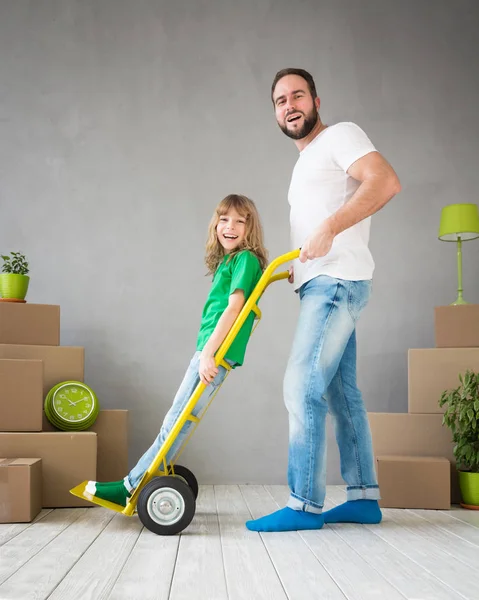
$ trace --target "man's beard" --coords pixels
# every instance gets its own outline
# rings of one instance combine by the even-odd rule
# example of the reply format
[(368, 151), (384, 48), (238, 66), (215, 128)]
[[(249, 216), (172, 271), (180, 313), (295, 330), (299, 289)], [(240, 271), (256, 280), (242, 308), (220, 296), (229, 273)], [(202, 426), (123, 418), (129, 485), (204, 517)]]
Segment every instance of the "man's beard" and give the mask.
[(317, 123), (319, 116), (317, 111), (314, 108), (309, 115), (306, 115), (300, 111), (295, 112), (300, 112), (304, 117), (303, 124), (301, 128), (296, 130), (291, 130), (287, 128), (287, 125), (278, 122), (278, 124), (283, 133), (289, 137), (295, 140), (303, 139), (305, 137), (311, 132)]

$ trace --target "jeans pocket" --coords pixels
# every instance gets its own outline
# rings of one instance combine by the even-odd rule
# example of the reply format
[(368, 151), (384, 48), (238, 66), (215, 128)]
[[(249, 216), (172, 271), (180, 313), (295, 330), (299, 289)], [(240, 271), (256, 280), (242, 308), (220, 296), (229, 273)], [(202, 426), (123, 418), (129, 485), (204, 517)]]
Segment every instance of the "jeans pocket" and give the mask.
[(362, 280), (360, 281), (350, 281), (348, 297), (348, 309), (352, 318), (355, 322), (358, 320), (361, 313), (366, 306), (370, 298), (372, 286), (372, 282), (369, 280)]

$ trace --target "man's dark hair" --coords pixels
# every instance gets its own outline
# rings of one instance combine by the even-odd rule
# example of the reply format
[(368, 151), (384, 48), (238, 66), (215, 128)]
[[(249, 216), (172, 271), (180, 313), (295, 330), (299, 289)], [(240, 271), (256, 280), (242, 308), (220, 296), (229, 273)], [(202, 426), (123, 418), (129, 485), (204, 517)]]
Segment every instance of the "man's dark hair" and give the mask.
[(271, 99), (274, 105), (273, 95), (275, 88), (279, 80), (288, 75), (297, 75), (301, 77), (307, 81), (308, 87), (313, 99), (317, 98), (317, 94), (315, 84), (313, 78), (311, 74), (305, 70), (298, 68), (286, 68), (277, 72), (275, 76), (272, 84), (271, 93)]

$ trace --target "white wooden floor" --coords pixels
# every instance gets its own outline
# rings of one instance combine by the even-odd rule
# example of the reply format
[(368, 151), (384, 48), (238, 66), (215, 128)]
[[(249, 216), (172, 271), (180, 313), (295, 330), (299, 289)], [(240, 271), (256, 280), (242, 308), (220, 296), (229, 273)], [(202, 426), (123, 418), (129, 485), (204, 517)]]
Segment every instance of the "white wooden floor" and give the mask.
[[(244, 521), (283, 507), (289, 492), (285, 486), (206, 486), (201, 488), (194, 521), (181, 536), (159, 537), (143, 528), (137, 517), (128, 518), (97, 507), (88, 508), (44, 510), (32, 524), (0, 525), (0, 600), (87, 600), (100, 599), (123, 600), (375, 600), (479, 600), (479, 513), (458, 509), (446, 512), (385, 510), (383, 523), (374, 526), (342, 525), (325, 526), (321, 531), (258, 534), (245, 530)], [(345, 494), (341, 488), (329, 487), (326, 509), (345, 500)]]

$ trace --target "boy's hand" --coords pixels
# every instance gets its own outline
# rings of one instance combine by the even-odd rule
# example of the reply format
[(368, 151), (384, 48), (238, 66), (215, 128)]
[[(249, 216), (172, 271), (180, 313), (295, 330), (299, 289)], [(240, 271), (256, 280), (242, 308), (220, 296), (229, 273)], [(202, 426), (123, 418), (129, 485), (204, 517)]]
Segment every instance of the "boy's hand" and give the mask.
[(201, 382), (208, 386), (212, 382), (218, 373), (218, 368), (216, 367), (215, 360), (213, 355), (205, 354), (202, 352), (200, 356), (199, 373), (200, 378)]
[(289, 273), (288, 282), (292, 284), (293, 282), (294, 284), (294, 267), (292, 264), (289, 268)]

